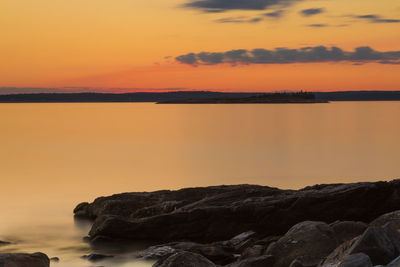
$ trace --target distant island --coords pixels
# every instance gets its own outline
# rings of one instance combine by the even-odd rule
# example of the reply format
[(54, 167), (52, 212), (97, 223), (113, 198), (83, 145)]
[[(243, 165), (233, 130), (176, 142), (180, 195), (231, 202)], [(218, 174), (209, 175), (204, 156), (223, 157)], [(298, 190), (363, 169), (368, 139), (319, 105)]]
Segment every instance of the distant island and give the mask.
[[(400, 91), (348, 91), (326, 92), (294, 93), (259, 93), (229, 92), (197, 91), (173, 91), (171, 92), (146, 92), (124, 93), (41, 93), (19, 94), (8, 94), (0, 95), (0, 103), (80, 103), (103, 102), (145, 102), (168, 103), (265, 103), (309, 103), (335, 101), (400, 101)], [(313, 95), (314, 99), (309, 98)]]
[(264, 104), (295, 103), (293, 104), (304, 103), (308, 104), (311, 103), (328, 103), (328, 100), (320, 100), (316, 99), (315, 94), (307, 92), (297, 92), (293, 93), (268, 93), (251, 96), (243, 97), (230, 97), (208, 98), (189, 99), (183, 100), (170, 100), (157, 102), (157, 104), (248, 104)]

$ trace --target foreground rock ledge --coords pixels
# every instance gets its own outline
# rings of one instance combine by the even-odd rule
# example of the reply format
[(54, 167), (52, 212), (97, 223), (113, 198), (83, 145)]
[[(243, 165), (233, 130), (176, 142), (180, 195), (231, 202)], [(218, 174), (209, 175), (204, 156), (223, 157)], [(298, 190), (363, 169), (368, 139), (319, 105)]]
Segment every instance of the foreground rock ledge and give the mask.
[(270, 236), (279, 236), (284, 234), (295, 224), (305, 221), (319, 221), (330, 223), (337, 221), (356, 221), (368, 223), (383, 214), (400, 209), (400, 179), (386, 182), (315, 185), (299, 190), (283, 190), (266, 186), (248, 185), (216, 186), (200, 188), (188, 188), (175, 191), (166, 190), (150, 192), (126, 193), (97, 198), (93, 203), (82, 203), (77, 206), (74, 211), (76, 217), (87, 218), (95, 220), (88, 236), (92, 242), (103, 240), (152, 240), (160, 242), (189, 241), (204, 243), (229, 239), (238, 234), (251, 230), (257, 233), (257, 239)]
[(0, 266), (3, 267), (49, 267), (50, 265), (50, 261), (47, 255), (46, 255), (42, 253), (39, 252), (31, 254), (21, 253), (0, 253)]

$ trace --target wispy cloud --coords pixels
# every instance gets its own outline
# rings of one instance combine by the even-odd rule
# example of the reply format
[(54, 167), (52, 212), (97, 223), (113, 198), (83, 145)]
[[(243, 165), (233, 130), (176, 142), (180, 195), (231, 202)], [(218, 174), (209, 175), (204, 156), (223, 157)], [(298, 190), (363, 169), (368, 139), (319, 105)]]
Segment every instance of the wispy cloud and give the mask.
[(330, 25), (326, 24), (309, 24), (305, 26), (311, 27), (318, 28), (328, 27)]
[(243, 16), (240, 16), (236, 17), (230, 17), (222, 18), (215, 20), (214, 21), (214, 22), (221, 23), (256, 23), (262, 21), (262, 19), (261, 17), (257, 17), (251, 18)]
[(200, 10), (204, 12), (223, 12), (231, 10), (265, 10), (281, 6), (288, 6), (294, 3), (303, 0), (192, 0), (182, 6), (187, 8), (191, 8)]
[(374, 62), (384, 64), (400, 64), (400, 51), (387, 51), (385, 52), (377, 51), (367, 46), (359, 47), (352, 51), (346, 51), (338, 47), (314, 46), (316, 47), (305, 47), (296, 49), (282, 48), (276, 48), (272, 50), (262, 49), (258, 49), (248, 50), (244, 49), (232, 50), (224, 52), (210, 52), (190, 53), (176, 57), (178, 62), (195, 66), (198, 65), (214, 65), (226, 63), (234, 65), (243, 64), (280, 64), (303, 63), (328, 62), (342, 62), (365, 63)]
[(265, 13), (263, 15), (270, 18), (279, 18), (283, 16), (284, 12), (284, 10), (282, 9), (278, 10)]
[(323, 13), (324, 11), (324, 9), (322, 8), (311, 8), (307, 9), (304, 9), (300, 11), (300, 14), (307, 17), (312, 16)]
[(352, 16), (353, 18), (367, 20), (372, 23), (400, 23), (400, 19), (391, 19), (383, 18), (382, 16), (375, 14), (368, 14), (364, 15), (354, 15)]

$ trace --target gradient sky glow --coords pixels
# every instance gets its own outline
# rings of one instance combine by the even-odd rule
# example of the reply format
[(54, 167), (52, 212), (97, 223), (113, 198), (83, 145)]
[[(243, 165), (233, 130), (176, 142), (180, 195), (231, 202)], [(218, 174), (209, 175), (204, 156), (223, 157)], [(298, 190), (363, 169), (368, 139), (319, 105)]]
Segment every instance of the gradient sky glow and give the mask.
[[(1, 34), (0, 49), (0, 87), (83, 87), (106, 88), (182, 88), (200, 90), (252, 91), (303, 90), (327, 91), (332, 90), (400, 90), (400, 0), (267, 0), (263, 1), (245, 0), (145, 0), (1, 0), (0, 5), (0, 30)], [(217, 64), (187, 64), (175, 58), (192, 53), (197, 54), (202, 52), (221, 53), (238, 49), (249, 51), (259, 48), (272, 51), (276, 48), (300, 49), (319, 46), (337, 47), (348, 53), (359, 47), (369, 47), (381, 53), (391, 52), (392, 61), (368, 55), (361, 58), (342, 61), (322, 60), (319, 55), (310, 62), (302, 60), (288, 63), (276, 62), (272, 64), (234, 63), (225, 60)], [(262, 6), (250, 5), (254, 3), (266, 3)]]

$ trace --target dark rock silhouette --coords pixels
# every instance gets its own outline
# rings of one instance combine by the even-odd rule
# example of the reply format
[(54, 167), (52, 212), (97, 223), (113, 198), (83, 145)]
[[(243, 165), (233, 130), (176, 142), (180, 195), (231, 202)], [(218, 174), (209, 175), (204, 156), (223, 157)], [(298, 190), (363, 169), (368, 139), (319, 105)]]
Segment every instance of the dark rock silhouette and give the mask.
[[(2, 94), (0, 89), (0, 103), (19, 103), (23, 102), (28, 103), (63, 102), (153, 102), (176, 101), (198, 100), (202, 99), (235, 98), (243, 98), (259, 96), (263, 93), (233, 93), (223, 92), (201, 91), (183, 91), (161, 92), (147, 92), (125, 93), (92, 93), (88, 92), (76, 93), (32, 93)], [(400, 91), (339, 91), (335, 92), (313, 92), (317, 101), (389, 101), (400, 100)], [(6, 90), (7, 93), (15, 90)], [(48, 91), (44, 88), (43, 92)], [(39, 91), (37, 89), (33, 91)]]
[(5, 241), (1, 241), (0, 239), (0, 246), (3, 246), (11, 244), (12, 243)]
[(157, 260), (156, 267), (176, 266), (187, 267), (195, 266), (264, 267), (348, 267), (384, 265), (397, 266), (400, 254), (400, 179), (387, 182), (317, 185), (304, 188), (300, 190), (283, 190), (264, 186), (250, 185), (216, 186), (200, 188), (189, 188), (173, 191), (166, 190), (153, 192), (125, 193), (96, 199), (93, 203), (81, 203), (74, 210), (76, 217), (94, 220), (88, 239), (91, 244), (101, 242), (113, 244), (141, 240), (152, 240), (162, 245), (152, 246), (136, 254), (140, 258)]
[[(308, 220), (332, 223), (338, 220), (343, 221), (360, 221), (368, 223), (383, 214), (400, 209), (400, 179), (388, 182), (317, 185), (298, 190), (284, 190), (263, 186), (249, 185), (217, 186), (201, 188), (188, 188), (175, 191), (166, 190), (153, 192), (127, 193), (98, 198), (91, 204), (85, 203), (79, 204), (74, 211), (75, 216), (89, 218), (95, 220), (89, 235), (92, 241), (97, 239), (112, 240), (128, 239), (133, 240), (152, 240), (164, 242), (187, 240), (206, 243), (222, 240), (227, 240), (250, 229), (257, 233), (257, 239), (265, 237), (285, 234), (293, 225)], [(359, 232), (365, 226), (354, 226)]]
[(8, 253), (0, 254), (0, 266), (11, 267), (49, 267), (50, 265), (50, 261), (47, 255), (46, 255), (42, 253), (38, 252), (36, 253), (31, 254), (21, 253)]

